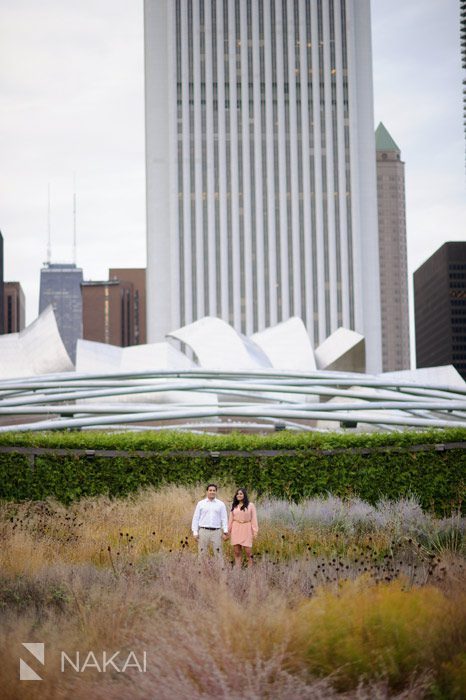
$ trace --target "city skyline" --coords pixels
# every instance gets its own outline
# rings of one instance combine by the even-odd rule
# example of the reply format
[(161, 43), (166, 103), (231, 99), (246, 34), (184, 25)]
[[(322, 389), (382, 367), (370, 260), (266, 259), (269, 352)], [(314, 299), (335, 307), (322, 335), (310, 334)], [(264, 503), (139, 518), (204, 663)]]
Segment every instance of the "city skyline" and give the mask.
[[(2, 81), (5, 87), (0, 136), (5, 156), (2, 175), (3, 207), (2, 229), (5, 241), (5, 279), (19, 279), (26, 293), (28, 324), (37, 316), (40, 265), (46, 257), (47, 225), (47, 184), (51, 184), (52, 261), (72, 259), (72, 227), (73, 175), (76, 171), (78, 250), (77, 261), (87, 279), (102, 279), (107, 266), (145, 266), (145, 226), (143, 52), (142, 2), (129, 7), (126, 2), (83, 2), (77, 7), (64, 7), (54, 0), (38, 5), (24, 0), (2, 13)], [(375, 125), (382, 120), (391, 133), (395, 133), (406, 163), (408, 252), (410, 284), (413, 271), (445, 241), (464, 238), (464, 155), (459, 24), (459, 3), (453, 0), (443, 3), (413, 1), (397, 6), (380, 0), (372, 3), (375, 111)]]

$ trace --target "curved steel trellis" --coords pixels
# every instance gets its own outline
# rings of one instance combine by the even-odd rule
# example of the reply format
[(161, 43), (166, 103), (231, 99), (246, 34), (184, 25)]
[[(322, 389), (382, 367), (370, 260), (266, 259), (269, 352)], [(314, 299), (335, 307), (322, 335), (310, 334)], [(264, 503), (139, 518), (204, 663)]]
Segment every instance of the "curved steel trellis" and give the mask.
[[(0, 432), (104, 428), (122, 427), (140, 429), (141, 423), (173, 430), (190, 425), (192, 430), (225, 429), (264, 429), (277, 423), (290, 429), (312, 430), (327, 427), (330, 422), (339, 425), (365, 425), (387, 430), (400, 427), (427, 428), (466, 427), (466, 387), (435, 384), (423, 384), (386, 377), (343, 372), (313, 371), (308, 373), (281, 372), (271, 369), (247, 371), (209, 371), (204, 369), (174, 370), (84, 374), (74, 372), (0, 381), (0, 422), (8, 419), (10, 425), (0, 425)], [(35, 416), (36, 420), (25, 424), (23, 416)]]

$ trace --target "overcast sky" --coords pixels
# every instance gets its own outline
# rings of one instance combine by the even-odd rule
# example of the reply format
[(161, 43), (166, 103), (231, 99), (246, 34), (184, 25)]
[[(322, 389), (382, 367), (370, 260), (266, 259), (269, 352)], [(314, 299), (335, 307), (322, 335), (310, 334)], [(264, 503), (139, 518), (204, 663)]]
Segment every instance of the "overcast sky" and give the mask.
[[(20, 280), (27, 298), (27, 323), (37, 316), (40, 266), (47, 256), (47, 190), (51, 188), (52, 261), (71, 261), (73, 222), (73, 173), (76, 173), (78, 250), (77, 263), (84, 268), (85, 279), (106, 279), (108, 267), (145, 267), (145, 216), (143, 34), (143, 0), (0, 0), (0, 224), (5, 246), (5, 280)], [(406, 166), (408, 248), (410, 283), (413, 271), (446, 240), (466, 240), (465, 153), (462, 120), (462, 79), (459, 33), (459, 0), (372, 0), (375, 113), (375, 126), (382, 120), (401, 149)]]

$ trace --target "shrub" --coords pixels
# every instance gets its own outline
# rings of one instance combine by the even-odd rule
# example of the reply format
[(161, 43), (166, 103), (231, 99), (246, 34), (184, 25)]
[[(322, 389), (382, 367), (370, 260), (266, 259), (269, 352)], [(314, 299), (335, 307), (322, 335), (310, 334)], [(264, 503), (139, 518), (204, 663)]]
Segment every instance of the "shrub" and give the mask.
[[(389, 500), (416, 496), (423, 508), (433, 508), (437, 513), (449, 515), (453, 507), (463, 503), (466, 452), (461, 446), (466, 434), (464, 430), (454, 429), (446, 431), (379, 434), (280, 434), (264, 436), (234, 434), (217, 436), (164, 433), (111, 434), (105, 433), (0, 434), (0, 446), (13, 452), (0, 451), (0, 498), (9, 500), (42, 499), (52, 496), (65, 503), (84, 497), (99, 494), (124, 496), (144, 486), (171, 483), (188, 485), (211, 480), (240, 484), (257, 492), (293, 501), (329, 492), (341, 498), (357, 497), (372, 505), (384, 498)], [(32, 457), (14, 450), (21, 447), (49, 449)], [(438, 451), (434, 445), (448, 442), (460, 443), (453, 449)], [(419, 444), (433, 447), (422, 451), (408, 451)], [(117, 455), (100, 454), (99, 450), (117, 450)]]
[(299, 646), (303, 645), (311, 672), (325, 677), (334, 672), (337, 686), (343, 689), (357, 686), (361, 679), (386, 678), (394, 689), (402, 687), (407, 677), (420, 669), (436, 668), (456, 655), (458, 646), (466, 644), (466, 596), (461, 594), (453, 601), (436, 588), (429, 586), (406, 591), (402, 581), (396, 581), (376, 587), (364, 585), (363, 580), (343, 583), (339, 596), (324, 590), (300, 609), (299, 632), (295, 639)]

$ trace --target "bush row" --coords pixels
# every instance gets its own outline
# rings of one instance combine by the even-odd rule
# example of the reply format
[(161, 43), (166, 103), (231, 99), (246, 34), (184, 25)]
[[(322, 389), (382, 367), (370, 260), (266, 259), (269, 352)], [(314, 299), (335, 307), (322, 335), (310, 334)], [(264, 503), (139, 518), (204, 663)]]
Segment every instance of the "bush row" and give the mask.
[(331, 449), (359, 447), (375, 448), (389, 446), (408, 447), (412, 445), (441, 443), (466, 441), (466, 428), (453, 428), (445, 430), (437, 430), (363, 433), (347, 432), (292, 432), (286, 431), (270, 433), (266, 435), (246, 434), (235, 432), (217, 435), (193, 433), (180, 433), (172, 431), (123, 432), (117, 433), (109, 431), (105, 432), (92, 431), (84, 432), (74, 430), (49, 432), (8, 432), (0, 433), (0, 446), (91, 449), (136, 450), (191, 450), (206, 449), (211, 451), (236, 449), (249, 451), (263, 449)]
[[(466, 431), (456, 429), (445, 431), (362, 434), (274, 434), (266, 437), (235, 434), (212, 436), (166, 433), (119, 434), (99, 433), (4, 434), (0, 436), (0, 446), (27, 447), (68, 448), (71, 454), (59, 455), (52, 453), (36, 455), (33, 466), (28, 456), (17, 452), (0, 452), (0, 498), (11, 500), (42, 500), (50, 496), (67, 503), (81, 497), (101, 494), (124, 496), (146, 486), (170, 483), (187, 484), (216, 480), (252, 488), (257, 493), (296, 500), (328, 492), (341, 497), (358, 496), (372, 504), (383, 498), (395, 499), (412, 495), (416, 496), (424, 508), (444, 514), (461, 504), (464, 492), (466, 469), (466, 451), (460, 447), (443, 451), (402, 452), (384, 451), (384, 447), (408, 447), (418, 444), (461, 442), (466, 440)], [(115, 457), (71, 453), (72, 449), (100, 450), (107, 449), (128, 451), (128, 455)], [(294, 450), (293, 454), (259, 455), (253, 452), (266, 449)], [(241, 450), (242, 454), (212, 456), (212, 451)], [(350, 452), (355, 447), (375, 450), (366, 455)], [(324, 449), (347, 449), (335, 454), (323, 454)], [(141, 456), (131, 453), (139, 450), (150, 451), (150, 455)]]

